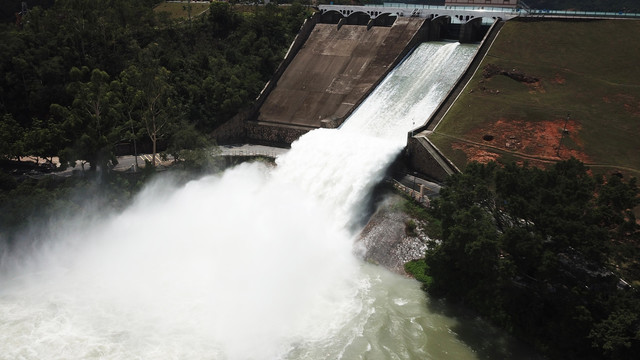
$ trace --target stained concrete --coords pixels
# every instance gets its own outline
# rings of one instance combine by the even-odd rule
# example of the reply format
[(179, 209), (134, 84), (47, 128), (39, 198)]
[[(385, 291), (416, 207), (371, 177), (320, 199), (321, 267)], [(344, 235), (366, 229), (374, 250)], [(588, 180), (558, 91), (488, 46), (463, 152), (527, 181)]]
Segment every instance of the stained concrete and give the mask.
[(410, 49), (416, 41), (425, 19), (399, 17), (391, 27), (387, 27), (354, 25), (344, 25), (339, 28), (334, 24), (316, 24), (307, 40), (285, 71), (259, 110), (257, 122), (275, 125), (291, 125), (309, 128), (317, 128), (322, 126), (322, 120), (331, 120), (335, 123), (340, 123), (346, 119), (391, 69)]

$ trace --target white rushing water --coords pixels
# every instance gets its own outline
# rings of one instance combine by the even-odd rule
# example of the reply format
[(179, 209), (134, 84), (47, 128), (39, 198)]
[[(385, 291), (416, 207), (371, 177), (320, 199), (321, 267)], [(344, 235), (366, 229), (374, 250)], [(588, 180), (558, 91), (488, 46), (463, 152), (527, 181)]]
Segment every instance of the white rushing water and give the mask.
[(450, 90), (469, 63), (477, 48), (475, 45), (462, 45), (458, 43), (422, 43), (389, 77), (388, 75), (378, 87), (351, 116), (342, 128), (349, 131), (364, 133), (396, 142), (404, 146), (409, 131), (420, 126), (426, 121), (437, 106)]
[[(52, 225), (41, 245), (2, 257), (0, 280), (0, 359), (456, 359), (476, 359), (478, 353), (455, 334), (456, 320), (426, 310), (427, 300), (415, 281), (394, 275), (378, 267), (360, 262), (353, 254), (354, 233), (349, 226), (361, 220), (362, 207), (370, 191), (401, 148), (412, 125), (425, 121), (442, 89), (437, 82), (423, 80), (431, 70), (446, 79), (458, 77), (443, 72), (461, 70), (458, 61), (468, 61), (476, 47), (453, 44), (424, 44), (394, 72), (340, 130), (315, 130), (302, 137), (285, 156), (278, 158), (276, 170), (259, 164), (243, 164), (218, 176), (210, 176), (177, 188), (169, 181), (159, 181), (147, 187), (130, 207), (120, 214), (86, 215)], [(437, 58), (440, 67), (429, 70)]]

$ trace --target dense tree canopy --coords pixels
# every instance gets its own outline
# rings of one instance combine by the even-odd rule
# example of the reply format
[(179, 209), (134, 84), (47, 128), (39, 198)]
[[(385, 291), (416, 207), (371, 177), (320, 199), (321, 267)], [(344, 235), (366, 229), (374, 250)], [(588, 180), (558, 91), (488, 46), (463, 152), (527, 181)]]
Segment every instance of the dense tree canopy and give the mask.
[(463, 174), (453, 175), (448, 179), (440, 197), (433, 202), (432, 215), (442, 223), (442, 238), (426, 254), (427, 275), (431, 277), (427, 289), (432, 293), (465, 303), (503, 326), (528, 339), (544, 351), (563, 359), (632, 359), (640, 349), (640, 297), (635, 286), (640, 278), (638, 259), (640, 252), (640, 228), (632, 210), (640, 204), (639, 190), (635, 178), (626, 181), (616, 174), (603, 178), (593, 177), (587, 167), (577, 160), (571, 159), (557, 164), (548, 170), (512, 164), (499, 168), (494, 162), (486, 165), (471, 163)]
[(58, 0), (48, 8), (32, 7), (19, 24), (9, 23), (0, 26), (0, 115), (6, 122), (0, 129), (0, 138), (11, 140), (0, 156), (15, 159), (18, 155), (59, 156), (68, 161), (82, 159), (91, 163), (91, 168), (108, 163), (113, 157), (115, 143), (136, 140), (156, 145), (159, 141), (171, 146), (173, 131), (181, 124), (205, 134), (230, 118), (253, 101), (275, 70), (305, 17), (308, 10), (298, 4), (281, 8), (274, 5), (254, 7), (248, 12), (239, 12), (226, 2), (212, 2), (209, 12), (187, 23), (171, 20), (152, 11), (152, 1), (104, 0)]
[[(130, 143), (133, 149), (149, 151), (157, 144), (182, 163), (174, 169), (189, 168), (189, 178), (199, 170), (210, 171), (219, 166), (205, 147), (212, 145), (206, 134), (252, 102), (272, 75), (308, 12), (301, 5), (246, 7), (242, 12), (226, 3), (214, 3), (207, 13), (188, 22), (175, 21), (153, 11), (154, 0), (133, 1), (125, 0), (40, 0), (28, 1), (29, 10), (17, 25), (13, 18), (0, 26), (0, 243), (12, 243), (21, 227), (38, 219), (48, 219), (78, 210), (89, 203), (120, 209), (153, 173), (150, 166), (135, 174), (101, 172), (100, 182), (92, 181), (92, 177), (62, 178), (29, 174), (32, 166), (15, 160), (25, 156), (36, 156), (50, 161), (57, 155), (63, 165), (88, 162), (90, 169), (108, 168), (114, 161), (115, 144)], [(40, 165), (37, 172), (50, 171), (50, 166)], [(2, 11), (9, 8), (4, 0), (0, 5)]]

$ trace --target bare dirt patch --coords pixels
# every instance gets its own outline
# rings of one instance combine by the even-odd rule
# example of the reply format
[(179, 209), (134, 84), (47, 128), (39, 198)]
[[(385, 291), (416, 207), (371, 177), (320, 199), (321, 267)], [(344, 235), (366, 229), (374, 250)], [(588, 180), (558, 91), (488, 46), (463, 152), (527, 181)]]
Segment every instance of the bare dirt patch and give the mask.
[(538, 82), (530, 83), (525, 84), (527, 85), (529, 89), (529, 93), (544, 93), (546, 92), (543, 86), (541, 81), (536, 81)]
[[(509, 69), (505, 69), (495, 64), (490, 64), (484, 66), (482, 75), (485, 80), (489, 80), (496, 76), (504, 76), (521, 83), (525, 85), (529, 88), (531, 93), (539, 92), (544, 93), (545, 91), (539, 78), (523, 72), (515, 68)], [(484, 81), (481, 81), (481, 90), (493, 93), (499, 93), (499, 90), (489, 90), (484, 87)]]
[(557, 73), (556, 73), (554, 77), (551, 81), (552, 83), (561, 85), (564, 84), (565, 84), (566, 80), (563, 76)]
[[(581, 128), (579, 121), (575, 120), (558, 119), (546, 121), (528, 122), (501, 118), (492, 124), (473, 130), (464, 137), (464, 141), (457, 141), (452, 144), (452, 149), (464, 151), (469, 161), (487, 162), (493, 160), (497, 160), (501, 157), (500, 153), (507, 153), (530, 160), (553, 161), (574, 157), (584, 162), (588, 162), (589, 158), (584, 152), (582, 142), (578, 134)], [(487, 137), (492, 137), (492, 141), (486, 141)]]
[(498, 161), (500, 155), (496, 153), (486, 149), (482, 149), (482, 147), (478, 145), (469, 143), (461, 142), (453, 142), (451, 146), (455, 150), (461, 150), (466, 154), (468, 162), (475, 161), (482, 163), (487, 163), (491, 161)]

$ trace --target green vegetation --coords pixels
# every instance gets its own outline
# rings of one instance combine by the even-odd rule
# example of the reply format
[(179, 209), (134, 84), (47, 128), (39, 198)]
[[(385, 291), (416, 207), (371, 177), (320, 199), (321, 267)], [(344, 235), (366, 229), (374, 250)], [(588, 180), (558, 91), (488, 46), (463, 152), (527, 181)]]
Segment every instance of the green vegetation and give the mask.
[(23, 177), (18, 181), (11, 175), (0, 171), (0, 246), (6, 243), (13, 244), (16, 240), (16, 235), (27, 225), (42, 224), (72, 214), (78, 214), (90, 208), (99, 209), (104, 212), (110, 210), (122, 210), (130, 201), (133, 195), (138, 192), (144, 182), (154, 174), (149, 171), (144, 171), (137, 174), (125, 174), (111, 173), (103, 177), (99, 183), (90, 177), (66, 177), (46, 176), (41, 178)]
[(209, 9), (210, 3), (202, 3), (190, 2), (192, 3), (186, 2), (163, 2), (157, 5), (153, 10), (157, 13), (167, 13), (170, 19), (176, 19), (187, 20), (203, 14)]
[[(399, 209), (420, 223), (431, 237), (438, 238), (441, 236), (441, 229), (440, 220), (436, 218), (423, 206), (417, 203), (410, 197), (403, 193), (399, 193), (402, 197), (403, 201), (399, 203)], [(405, 223), (407, 230), (413, 232), (417, 225), (413, 220), (413, 224)]]
[[(573, 156), (591, 165), (594, 170), (613, 169), (636, 176), (640, 173), (640, 138), (634, 135), (640, 133), (640, 87), (636, 79), (640, 78), (640, 68), (635, 64), (640, 56), (640, 48), (629, 45), (636, 39), (640, 39), (640, 21), (601, 21), (579, 22), (546, 21), (532, 22), (511, 21), (506, 23), (474, 76), (454, 105), (435, 131), (432, 141), (462, 169), (467, 161), (481, 160), (478, 149), (491, 153), (494, 160), (509, 154), (517, 160), (552, 162)], [(534, 80), (528, 83), (513, 77), (487, 72), (490, 67), (530, 77)], [(569, 132), (564, 138), (559, 153), (557, 149), (567, 117)], [(494, 141), (482, 140), (485, 134), (496, 136)], [(508, 145), (510, 135), (519, 142)]]
[(308, 12), (299, 4), (280, 8), (274, 5), (256, 7), (247, 13), (239, 12), (226, 2), (213, 2), (206, 16), (197, 17), (188, 22), (172, 20), (153, 11), (154, 0), (135, 2), (123, 0), (92, 1), (88, 0), (60, 0), (48, 9), (34, 7), (24, 16), (20, 25), (8, 24), (0, 26), (0, 73), (0, 114), (3, 120), (0, 132), (3, 145), (1, 156), (6, 159), (16, 159), (20, 156), (37, 156), (48, 159), (58, 156), (64, 165), (73, 164), (79, 159), (89, 162), (91, 169), (107, 168), (114, 163), (115, 144), (133, 143), (153, 151), (170, 148), (177, 152), (178, 143), (190, 149), (204, 145), (202, 137), (252, 103), (275, 70)]
[(465, 172), (449, 177), (438, 198), (432, 202), (431, 215), (441, 221), (441, 242), (436, 242), (427, 250), (425, 264), (415, 263), (407, 265), (407, 271), (415, 274), (424, 268), (424, 274), (418, 274), (429, 292), (469, 306), (499, 325), (523, 338), (554, 358), (569, 359), (632, 359), (640, 350), (640, 297), (637, 287), (640, 274), (640, 226), (631, 210), (640, 204), (640, 191), (635, 178), (625, 180), (621, 176), (593, 177), (587, 167), (575, 158), (555, 164), (550, 170), (512, 164), (499, 168), (494, 161), (485, 165), (475, 162), (469, 163)]
[[(212, 142), (206, 134), (251, 104), (275, 70), (308, 13), (300, 4), (280, 8), (274, 5), (252, 7), (250, 12), (242, 12), (227, 3), (215, 1), (204, 16), (192, 17), (192, 21), (175, 20), (161, 11), (154, 12), (155, 0), (136, 1), (120, 0), (58, 0), (53, 4), (45, 2), (47, 6), (30, 8), (20, 23), (0, 24), (0, 130), (0, 238), (11, 242), (16, 230), (38, 218), (49, 219), (60, 214), (72, 213), (89, 204), (101, 203), (104, 207), (121, 208), (153, 173), (151, 163), (139, 174), (120, 174), (108, 171), (116, 162), (115, 145), (135, 145), (138, 152), (164, 151), (178, 161), (175, 170), (188, 169), (198, 174), (220, 168), (208, 149)], [(89, 164), (90, 174), (68, 178), (42, 174), (50, 172), (55, 158), (61, 160), (59, 170), (79, 162)], [(49, 162), (46, 166), (23, 161), (25, 157), (38, 157)], [(179, 178), (195, 176), (180, 172)]]
[(413, 236), (411, 237), (417, 236), (417, 224), (413, 219), (409, 219), (405, 221), (405, 232), (407, 236)]
[(425, 259), (420, 259), (416, 260), (413, 260), (409, 262), (405, 263), (404, 268), (406, 272), (412, 276), (417, 280), (424, 284), (425, 288), (429, 288), (433, 281), (431, 277), (427, 275), (429, 270), (428, 271), (428, 266)]

